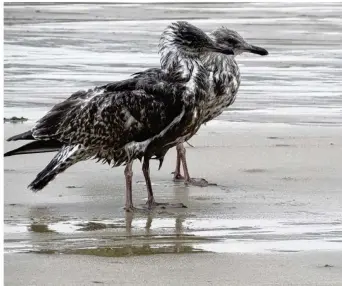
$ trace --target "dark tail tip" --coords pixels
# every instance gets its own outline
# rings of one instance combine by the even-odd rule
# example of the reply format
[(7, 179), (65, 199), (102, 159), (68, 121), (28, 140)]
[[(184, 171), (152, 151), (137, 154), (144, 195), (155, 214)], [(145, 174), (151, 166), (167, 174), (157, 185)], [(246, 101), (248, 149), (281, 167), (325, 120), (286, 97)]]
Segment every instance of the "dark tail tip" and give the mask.
[(16, 155), (29, 154), (38, 153), (53, 152), (57, 151), (61, 148), (63, 147), (63, 143), (60, 142), (56, 140), (45, 140), (47, 141), (41, 140), (37, 140), (39, 141), (34, 141), (26, 144), (16, 149), (9, 151), (4, 154), (4, 157)]
[(55, 177), (55, 174), (50, 174), (44, 175), (46, 176), (39, 174), (37, 175), (36, 179), (29, 184), (28, 188), (32, 190), (33, 192), (37, 192), (41, 190), (45, 187), (46, 187), (49, 182)]
[(34, 140), (34, 138), (32, 134), (32, 133), (31, 129), (30, 131), (25, 132), (11, 137), (6, 140), (8, 141), (25, 140)]
[[(49, 163), (36, 177), (28, 186), (29, 189), (36, 192), (43, 189), (50, 182), (59, 174), (65, 171), (69, 167), (78, 161), (77, 157), (79, 149), (79, 145), (70, 145), (64, 146), (62, 148), (54, 157)], [(56, 143), (61, 144), (60, 141)]]
[(28, 188), (35, 192), (42, 190), (49, 182), (53, 180), (58, 173), (56, 171), (57, 163), (58, 163), (56, 159), (57, 154), (50, 162), (36, 177), (28, 186)]
[(6, 152), (4, 155), (4, 157), (16, 155), (17, 154), (17, 150), (13, 150)]
[(53, 159), (36, 177), (28, 186), (28, 188), (35, 192), (42, 190), (43, 188), (47, 186), (50, 181), (51, 181), (56, 177), (57, 173), (58, 172), (54, 172), (54, 168), (56, 165), (56, 161)]

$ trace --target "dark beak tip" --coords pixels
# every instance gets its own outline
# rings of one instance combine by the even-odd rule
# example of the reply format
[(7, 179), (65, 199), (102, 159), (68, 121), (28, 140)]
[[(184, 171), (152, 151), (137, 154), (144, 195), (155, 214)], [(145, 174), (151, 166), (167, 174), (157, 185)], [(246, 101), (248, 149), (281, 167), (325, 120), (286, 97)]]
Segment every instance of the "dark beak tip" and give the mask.
[(260, 55), (265, 56), (269, 54), (267, 50), (264, 50), (264, 53)]
[(268, 51), (267, 50), (262, 48), (257, 48), (259, 49), (256, 49), (250, 52), (257, 54), (260, 54), (258, 55), (264, 56), (268, 55)]
[(266, 49), (262, 49), (259, 51), (259, 55), (264, 56), (268, 55), (268, 51)]
[(255, 46), (252, 46), (248, 49), (247, 49), (249, 52), (263, 56), (265, 56), (269, 54), (267, 50), (263, 48)]

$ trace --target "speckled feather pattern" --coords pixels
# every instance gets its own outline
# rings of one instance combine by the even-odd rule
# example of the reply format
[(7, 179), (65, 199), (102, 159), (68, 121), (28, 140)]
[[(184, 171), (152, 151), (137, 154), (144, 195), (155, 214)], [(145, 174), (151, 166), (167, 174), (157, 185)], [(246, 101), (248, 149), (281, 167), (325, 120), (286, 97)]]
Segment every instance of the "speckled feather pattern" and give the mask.
[(50, 181), (59, 173), (78, 161), (94, 158), (116, 166), (138, 159), (155, 157), (162, 160), (168, 150), (195, 134), (203, 121), (202, 116), (203, 107), (209, 93), (209, 74), (203, 66), (198, 55), (192, 54), (178, 46), (177, 31), (183, 29), (181, 33), (188, 40), (193, 29), (202, 31), (193, 26), (185, 27), (176, 23), (171, 25), (166, 29), (161, 38), (161, 58), (162, 68), (156, 75), (155, 70), (150, 70), (137, 74), (133, 78), (99, 87), (86, 91), (79, 91), (73, 94), (65, 101), (53, 107), (51, 111), (38, 121), (32, 131), (34, 139), (41, 140), (57, 140), (64, 143), (64, 146), (45, 169), (39, 174), (34, 182), (30, 185), (32, 189), (40, 189), (46, 185), (39, 185), (39, 181)]
[(236, 98), (237, 94), (240, 84), (240, 73), (238, 65), (233, 56), (227, 56), (219, 54), (211, 54), (203, 59), (204, 64), (209, 73), (210, 85), (209, 98), (206, 103), (205, 108), (205, 113), (203, 119), (203, 124), (215, 118), (221, 114), (227, 107), (233, 104)]

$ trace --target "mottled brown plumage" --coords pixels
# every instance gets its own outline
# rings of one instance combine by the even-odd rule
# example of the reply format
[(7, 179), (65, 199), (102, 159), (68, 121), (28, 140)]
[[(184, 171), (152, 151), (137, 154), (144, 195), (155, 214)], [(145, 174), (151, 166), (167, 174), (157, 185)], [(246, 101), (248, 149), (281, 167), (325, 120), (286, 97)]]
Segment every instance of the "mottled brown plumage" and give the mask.
[[(222, 27), (213, 31), (210, 36), (215, 43), (221, 47), (231, 49), (234, 51), (234, 55), (226, 55), (215, 53), (208, 53), (201, 57), (203, 63), (205, 68), (209, 73), (209, 79), (210, 85), (206, 103), (203, 107), (203, 111), (202, 124), (204, 124), (220, 115), (225, 109), (233, 104), (236, 98), (240, 83), (240, 73), (238, 65), (234, 57), (244, 52), (249, 52), (261, 55), (267, 55), (268, 53), (265, 49), (248, 44), (238, 33), (225, 27)], [(184, 179), (186, 184), (192, 184), (200, 186), (207, 186), (208, 182), (203, 179), (194, 179), (190, 177), (187, 166), (185, 149), (182, 143), (177, 145), (177, 153), (176, 168), (174, 174), (174, 180)], [(180, 164), (183, 163), (184, 177), (180, 174)]]
[[(162, 161), (167, 151), (174, 146), (190, 138), (198, 129), (202, 123), (203, 109), (209, 89), (209, 77), (201, 62), (200, 57), (211, 51), (232, 54), (232, 51), (218, 46), (199, 29), (186, 22), (178, 22), (170, 25), (163, 33), (160, 42), (161, 64), (161, 76), (155, 77), (147, 73), (142, 77), (136, 76), (134, 78), (85, 91), (76, 92), (63, 102), (55, 106), (41, 119), (37, 123), (32, 130), (32, 137), (36, 140), (59, 141), (63, 146), (47, 166), (29, 186), (33, 191), (41, 190), (58, 174), (79, 161), (94, 158), (116, 165), (128, 164), (124, 173), (131, 178), (131, 164), (136, 159), (143, 159), (143, 169), (149, 196), (148, 201), (149, 209), (155, 204), (149, 174), (149, 160), (154, 157)], [(126, 208), (133, 209), (131, 190), (127, 190)], [(127, 185), (132, 185), (127, 181)]]

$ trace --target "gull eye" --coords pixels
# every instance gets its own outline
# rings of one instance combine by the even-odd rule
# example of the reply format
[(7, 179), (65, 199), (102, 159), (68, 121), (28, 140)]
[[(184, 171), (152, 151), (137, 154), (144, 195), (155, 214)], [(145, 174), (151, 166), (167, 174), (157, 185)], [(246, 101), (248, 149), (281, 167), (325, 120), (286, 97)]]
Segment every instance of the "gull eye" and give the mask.
[(229, 44), (233, 45), (237, 45), (238, 43), (238, 41), (236, 39), (232, 38), (227, 38), (226, 40)]

